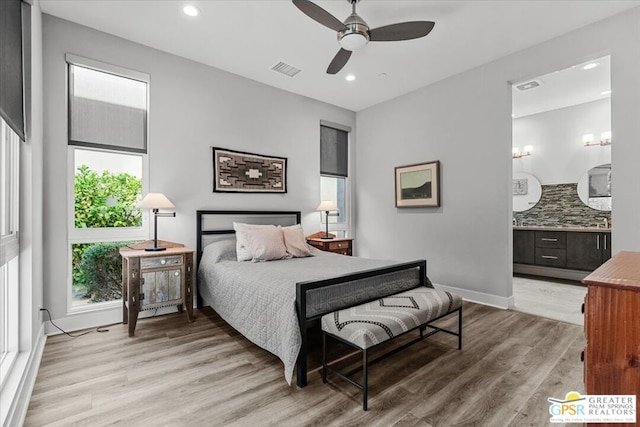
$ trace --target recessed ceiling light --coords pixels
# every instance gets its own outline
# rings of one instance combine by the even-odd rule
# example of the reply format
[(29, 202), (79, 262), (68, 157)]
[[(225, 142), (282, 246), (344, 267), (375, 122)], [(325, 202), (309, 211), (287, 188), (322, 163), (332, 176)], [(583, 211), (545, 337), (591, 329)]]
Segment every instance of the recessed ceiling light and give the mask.
[(356, 79), (355, 75), (351, 74), (350, 74), (346, 76), (346, 80), (349, 81), (354, 81)]
[(187, 5), (183, 7), (183, 13), (191, 17), (195, 17), (199, 15), (200, 14), (200, 10), (196, 7), (192, 5)]
[(600, 64), (596, 62), (592, 62), (587, 64), (582, 67), (583, 70), (587, 70), (595, 68), (600, 65)]
[(385, 78), (387, 77), (387, 73), (383, 72), (379, 74), (380, 79), (381, 78)]
[(609, 95), (613, 92), (610, 90), (604, 90), (606, 91), (602, 91), (600, 94), (604, 96), (607, 95)]

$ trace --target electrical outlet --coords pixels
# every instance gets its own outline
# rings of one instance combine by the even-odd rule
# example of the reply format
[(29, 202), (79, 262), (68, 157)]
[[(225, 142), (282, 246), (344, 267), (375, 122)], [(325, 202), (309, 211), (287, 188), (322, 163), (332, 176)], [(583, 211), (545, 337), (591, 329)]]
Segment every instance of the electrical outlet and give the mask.
[(42, 321), (43, 319), (43, 314), (46, 310), (40, 305), (38, 306), (39, 310), (38, 315), (38, 320)]

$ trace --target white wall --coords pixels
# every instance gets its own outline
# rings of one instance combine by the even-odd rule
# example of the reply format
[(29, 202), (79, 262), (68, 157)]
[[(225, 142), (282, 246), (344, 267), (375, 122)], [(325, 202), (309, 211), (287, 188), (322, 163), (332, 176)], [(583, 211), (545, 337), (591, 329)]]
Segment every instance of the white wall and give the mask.
[[(607, 54), (611, 54), (612, 112), (612, 131), (615, 137), (611, 160), (617, 177), (613, 197), (613, 251), (640, 249), (640, 190), (634, 178), (640, 161), (640, 65), (640, 7), (437, 83), (358, 113), (357, 118), (357, 236), (361, 255), (382, 258), (427, 258), (430, 277), (436, 282), (459, 289), (464, 296), (480, 301), (507, 306), (512, 293), (511, 178), (512, 171), (511, 144), (512, 132), (510, 82), (520, 81)], [(441, 160), (442, 207), (435, 209), (395, 209), (393, 202), (393, 167), (430, 160)]]
[(514, 119), (513, 124), (513, 146), (521, 148), (527, 145), (532, 145), (534, 154), (513, 160), (513, 172), (528, 172), (537, 177), (542, 185), (552, 184), (577, 183), (588, 170), (595, 166), (611, 162), (611, 146), (595, 146), (585, 147), (581, 137), (586, 134), (594, 134), (595, 139), (599, 139), (601, 133), (611, 129), (611, 103), (609, 98)]
[[(53, 17), (44, 14), (45, 118), (45, 225), (45, 304), (62, 324), (70, 328), (93, 325), (121, 320), (120, 308), (90, 318), (67, 314), (68, 271), (67, 222), (67, 121), (65, 97), (65, 53), (70, 53), (150, 74), (150, 120), (149, 129), (150, 191), (164, 193), (176, 206), (177, 217), (159, 219), (159, 238), (179, 242), (195, 248), (196, 221), (195, 214), (196, 209), (239, 209), (302, 210), (303, 226), (308, 234), (322, 229), (319, 215), (314, 210), (319, 202), (319, 124), (322, 119), (354, 128), (355, 116), (353, 112), (267, 86), (238, 76)], [(284, 195), (272, 194), (251, 195), (212, 193), (212, 146), (215, 146), (288, 158), (288, 193)]]

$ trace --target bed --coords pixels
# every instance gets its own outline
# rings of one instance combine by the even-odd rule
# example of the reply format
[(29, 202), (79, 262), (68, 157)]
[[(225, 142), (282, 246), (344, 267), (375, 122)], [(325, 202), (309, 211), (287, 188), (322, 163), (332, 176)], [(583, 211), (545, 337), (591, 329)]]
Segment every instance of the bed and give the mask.
[(309, 247), (313, 256), (265, 262), (237, 262), (233, 222), (279, 225), (285, 227), (300, 223), (300, 212), (198, 210), (197, 215), (197, 271), (198, 307), (209, 305), (228, 323), (252, 342), (278, 356), (283, 361), (285, 378), (290, 384), (296, 366), (297, 386), (304, 387), (307, 382), (307, 365), (308, 329), (316, 324), (324, 314), (427, 284), (425, 259), (402, 263), (345, 256), (322, 251)]

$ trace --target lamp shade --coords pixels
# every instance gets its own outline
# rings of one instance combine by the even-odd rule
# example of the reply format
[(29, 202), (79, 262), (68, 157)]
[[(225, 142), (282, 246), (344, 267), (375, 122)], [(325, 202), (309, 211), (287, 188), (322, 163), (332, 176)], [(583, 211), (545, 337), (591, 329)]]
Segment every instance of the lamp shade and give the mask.
[(331, 201), (322, 201), (318, 207), (315, 209), (318, 211), (338, 211), (338, 207), (335, 202)]
[(174, 206), (170, 200), (165, 196), (161, 193), (148, 193), (143, 199), (143, 200), (136, 205), (137, 208), (148, 209), (152, 209), (173, 208)]

